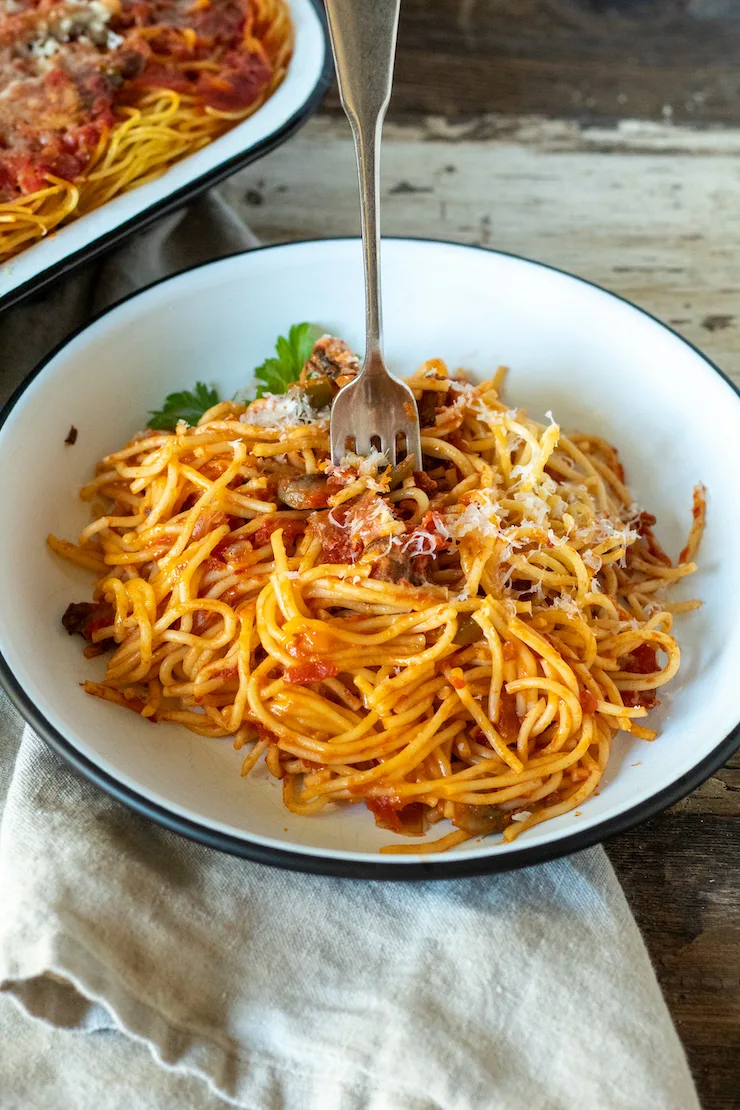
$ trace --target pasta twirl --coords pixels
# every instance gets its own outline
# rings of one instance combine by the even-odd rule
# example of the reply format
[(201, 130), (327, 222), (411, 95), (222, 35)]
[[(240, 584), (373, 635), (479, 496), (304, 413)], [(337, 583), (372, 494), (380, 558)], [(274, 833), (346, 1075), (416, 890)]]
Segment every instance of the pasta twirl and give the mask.
[[(390, 467), (379, 454), (329, 464), (327, 407), (315, 409), (318, 377), (335, 387), (357, 368), (339, 341), (323, 339), (292, 392), (251, 403), (219, 402), (194, 426), (139, 434), (126, 447), (105, 457), (81, 495), (93, 505), (93, 520), (74, 545), (50, 536), (51, 547), (97, 573), (93, 602), (69, 607), (64, 624), (86, 636), (89, 656), (110, 650), (104, 683), (87, 682), (87, 690), (155, 720), (176, 722), (206, 737), (230, 737), (245, 754), (245, 775), (262, 759), (283, 784), (284, 805), (299, 815), (364, 803), (384, 828), (413, 837), (383, 851), (442, 851), (473, 837), (498, 832), (509, 841), (530, 827), (581, 806), (597, 789), (619, 730), (648, 741), (657, 735), (645, 722), (660, 690), (677, 673), (681, 654), (672, 633), (674, 616), (700, 603), (665, 601), (667, 590), (693, 571), (705, 514), (704, 491), (697, 486), (690, 537), (677, 562), (671, 562), (653, 535), (654, 518), (633, 504), (616, 450), (598, 437), (536, 422), (500, 400), (503, 372), (476, 386), (433, 359), (408, 379), (420, 409), (424, 458)], [(332, 355), (344, 350), (339, 371), (331, 378)]]

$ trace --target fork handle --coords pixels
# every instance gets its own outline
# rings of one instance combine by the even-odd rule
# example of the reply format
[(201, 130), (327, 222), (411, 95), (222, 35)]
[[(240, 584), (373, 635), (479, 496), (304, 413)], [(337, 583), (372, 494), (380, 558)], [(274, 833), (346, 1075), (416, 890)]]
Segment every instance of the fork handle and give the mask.
[(325, 0), (341, 101), (352, 128), (358, 169), (364, 263), (366, 318), (365, 366), (370, 367), (382, 351), (382, 321), (379, 255), (380, 229), (378, 204), (380, 139), (383, 121), (391, 94), (400, 0)]

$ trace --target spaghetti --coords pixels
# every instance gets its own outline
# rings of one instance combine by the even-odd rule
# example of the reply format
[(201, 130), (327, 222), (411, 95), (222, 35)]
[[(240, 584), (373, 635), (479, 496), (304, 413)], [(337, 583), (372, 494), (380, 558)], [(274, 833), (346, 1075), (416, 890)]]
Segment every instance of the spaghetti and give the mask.
[(74, 545), (49, 536), (50, 547), (97, 574), (93, 603), (69, 606), (64, 625), (88, 638), (88, 656), (112, 649), (103, 683), (86, 682), (87, 691), (154, 720), (177, 722), (206, 737), (232, 736), (235, 748), (245, 748), (244, 775), (263, 758), (271, 774), (282, 779), (285, 805), (297, 815), (363, 802), (386, 829), (418, 837), (439, 820), (452, 823), (441, 839), (395, 843), (383, 851), (439, 852), (476, 836), (501, 832), (507, 841), (543, 821), (575, 809), (597, 790), (618, 730), (649, 741), (657, 736), (644, 722), (659, 689), (676, 675), (681, 654), (672, 633), (674, 615), (699, 607), (696, 601), (665, 602), (664, 591), (693, 571), (705, 515), (704, 491), (696, 487), (691, 535), (674, 565), (651, 531), (656, 519), (634, 506), (616, 450), (600, 438), (538, 423), (499, 400), (504, 371), (476, 386), (438, 360), (426, 361), (409, 380), (422, 417), (422, 468), (348, 456), (338, 468), (328, 461), (328, 401), (358, 365), (342, 341), (323, 338), (289, 393), (251, 403), (219, 402), (192, 428), (181, 421), (173, 432), (144, 432), (101, 461), (81, 496), (92, 503), (94, 518)]
[(0, 261), (7, 259), (60, 225), (163, 173), (170, 165), (202, 147), (254, 112), (282, 81), (292, 52), (292, 29), (287, 0), (0, 0)]

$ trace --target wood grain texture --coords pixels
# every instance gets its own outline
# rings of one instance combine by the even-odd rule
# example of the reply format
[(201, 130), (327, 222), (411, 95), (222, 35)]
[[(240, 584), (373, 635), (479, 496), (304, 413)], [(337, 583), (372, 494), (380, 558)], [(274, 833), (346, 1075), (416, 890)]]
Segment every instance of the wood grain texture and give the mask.
[[(697, 132), (675, 126), (627, 122), (617, 127), (585, 127), (575, 122), (491, 117), (456, 123), (432, 117), (422, 124), (388, 127), (383, 166), (383, 227), (386, 234), (408, 234), (498, 247), (560, 266), (607, 286), (674, 324), (740, 383), (740, 131)], [(740, 754), (699, 789), (667, 813), (609, 843), (608, 850), (643, 933), (696, 1078), (704, 1110), (740, 1110)], [(293, 142), (230, 180), (223, 189), (263, 240), (276, 241), (358, 233), (359, 225), (353, 154), (345, 122), (324, 117), (312, 122)]]
[[(735, 1110), (740, 1104), (740, 934), (738, 850), (740, 846), (740, 794), (735, 793), (733, 810), (718, 815), (712, 812), (711, 798), (721, 780), (720, 775), (674, 809), (613, 841), (606, 847), (643, 934), (670, 1009), (688, 1055), (704, 1110)], [(725, 773), (740, 774), (740, 761), (736, 758)], [(709, 812), (704, 811), (703, 802), (709, 801)]]
[[(697, 122), (740, 121), (740, 5), (734, 0), (403, 0), (395, 88), (391, 109), (392, 119), (407, 120), (430, 114), (469, 118), (488, 113), (534, 113), (555, 117), (573, 117), (588, 121), (619, 118), (671, 119)], [(340, 111), (335, 91), (326, 103), (326, 111)]]

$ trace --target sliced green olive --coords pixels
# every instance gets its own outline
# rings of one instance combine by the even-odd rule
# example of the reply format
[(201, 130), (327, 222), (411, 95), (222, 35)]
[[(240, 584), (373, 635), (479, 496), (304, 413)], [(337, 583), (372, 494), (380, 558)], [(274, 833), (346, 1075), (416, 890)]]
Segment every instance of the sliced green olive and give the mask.
[(401, 485), (404, 480), (412, 475), (414, 467), (414, 458), (408, 455), (402, 462), (392, 468), (390, 476), (390, 489), (393, 489)]
[(328, 377), (324, 376), (317, 376), (308, 379), (302, 386), (303, 390), (306, 395), (309, 402), (314, 410), (319, 411), (327, 406), (331, 405), (334, 395), (334, 391), (332, 383)]
[(462, 620), (454, 637), (454, 643), (461, 646), (469, 645), (478, 641), (483, 638), (483, 631), (478, 623), (469, 615)]

